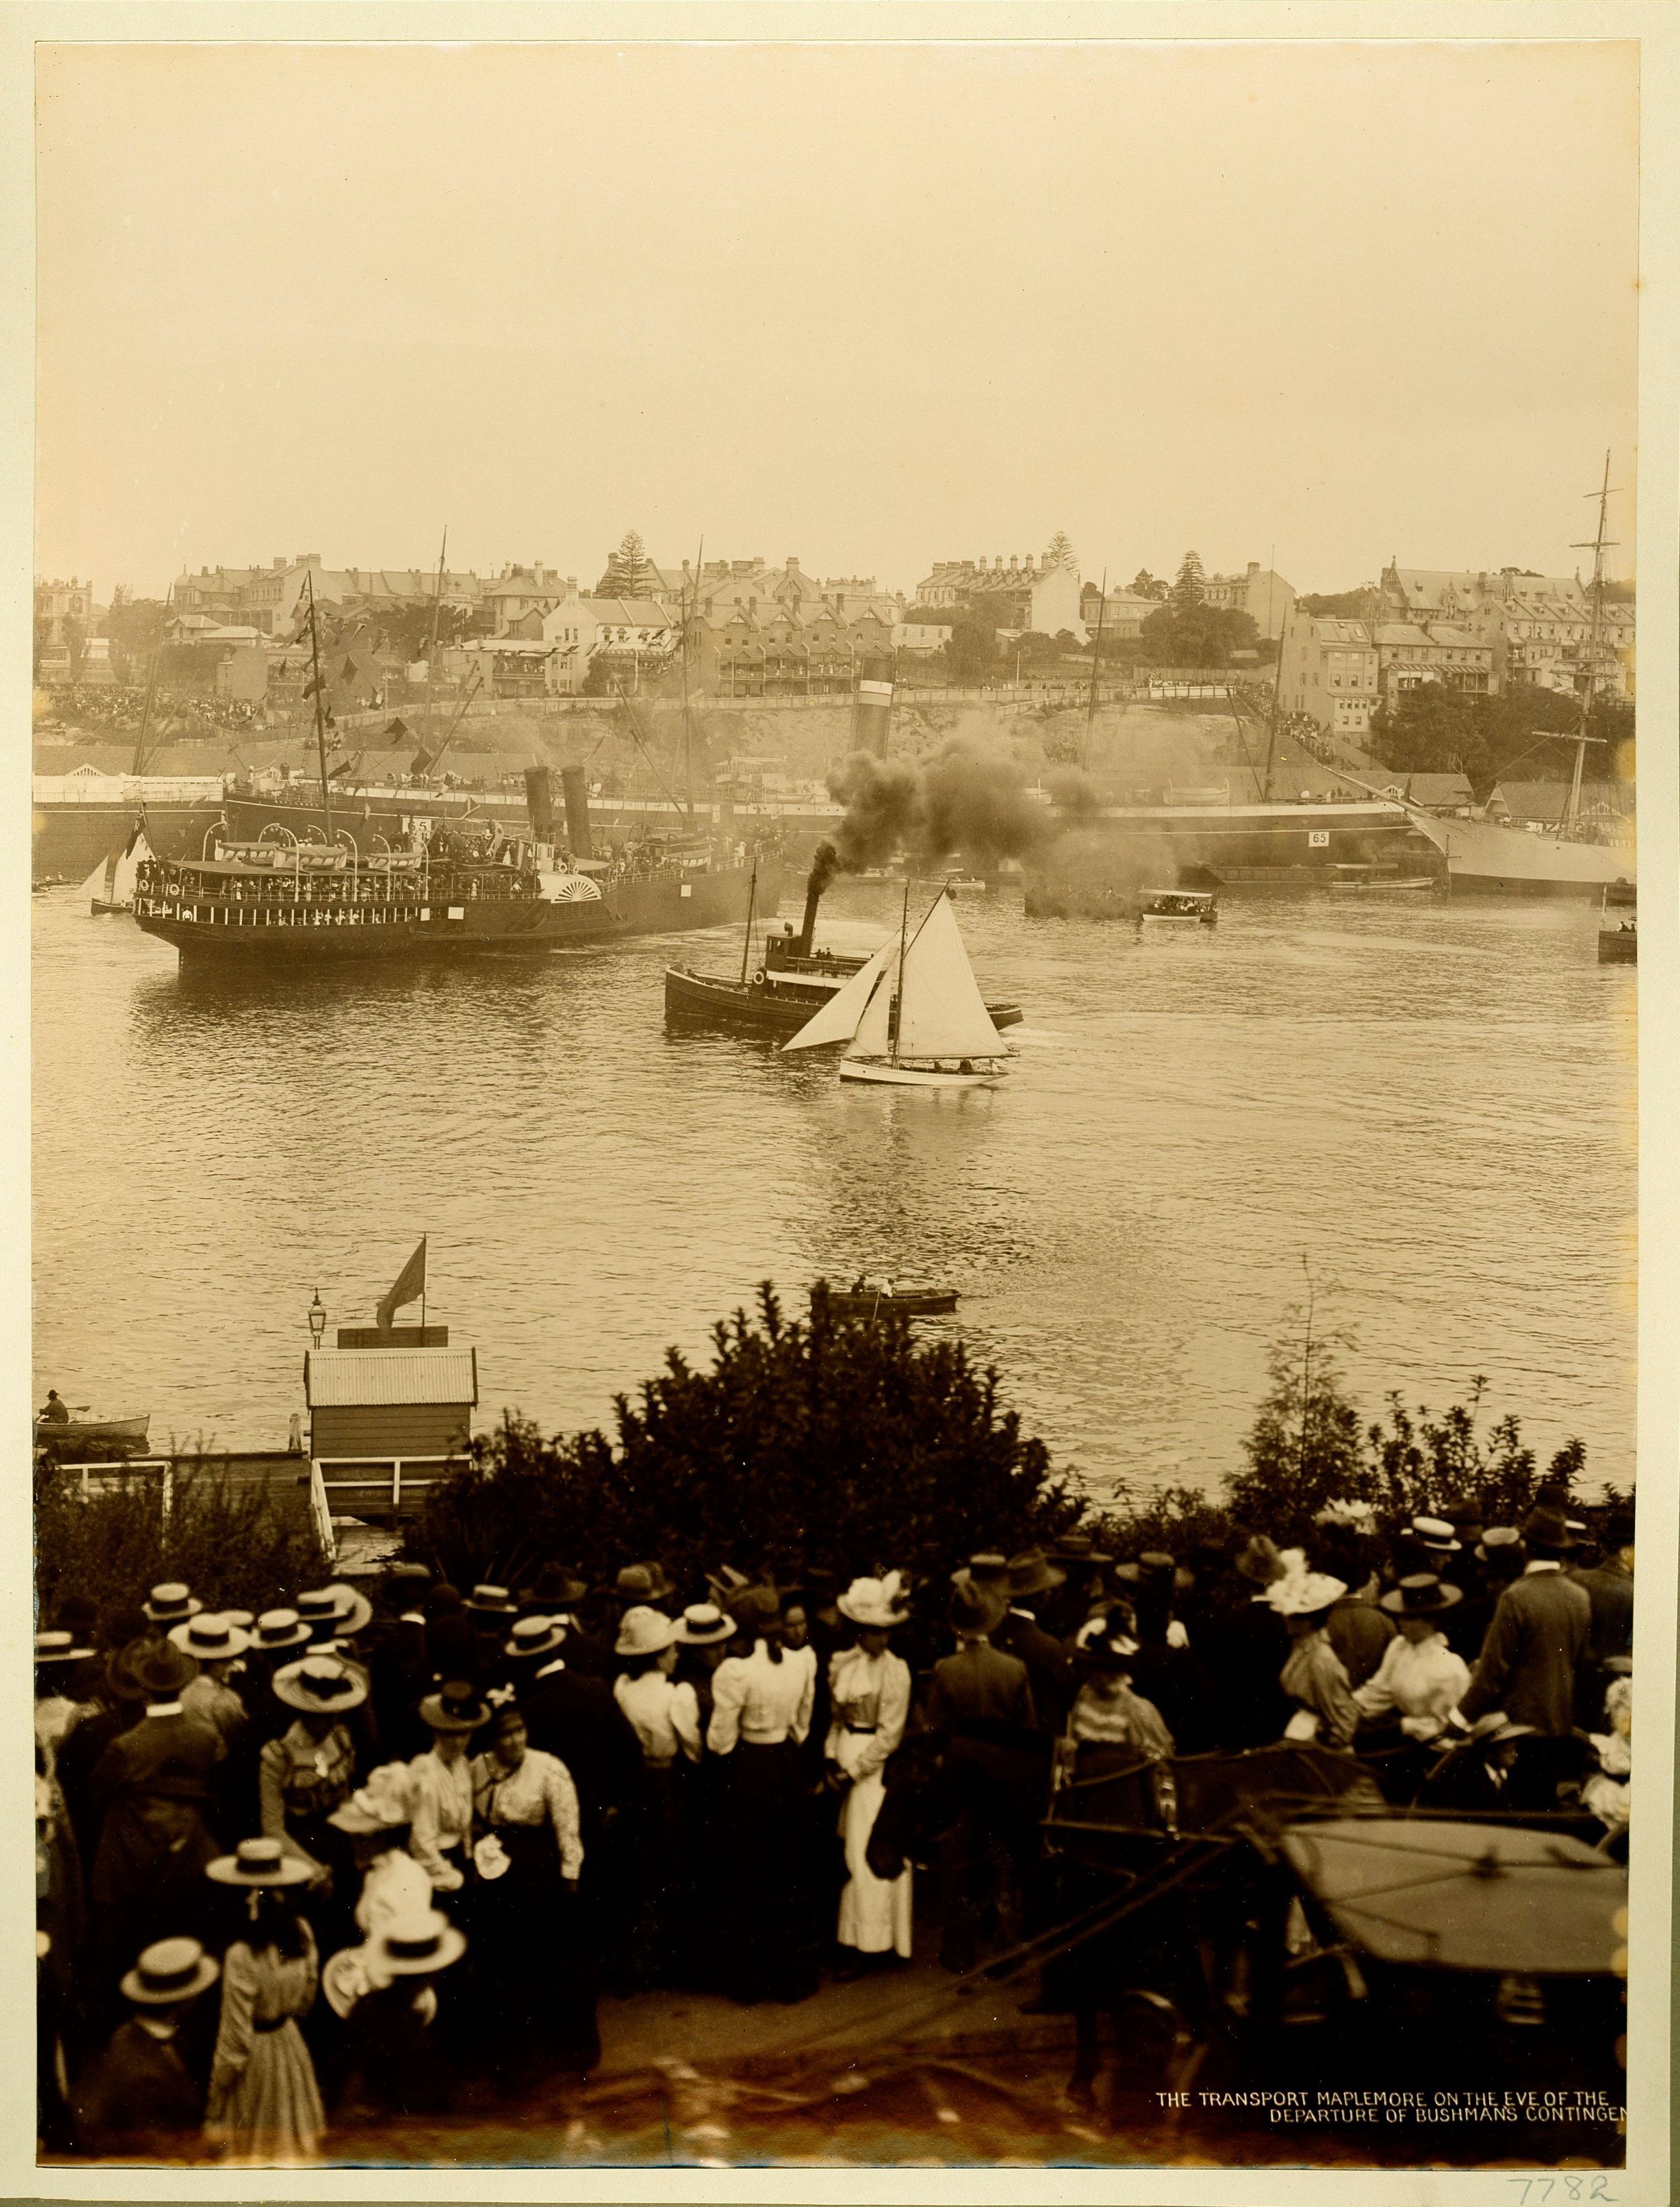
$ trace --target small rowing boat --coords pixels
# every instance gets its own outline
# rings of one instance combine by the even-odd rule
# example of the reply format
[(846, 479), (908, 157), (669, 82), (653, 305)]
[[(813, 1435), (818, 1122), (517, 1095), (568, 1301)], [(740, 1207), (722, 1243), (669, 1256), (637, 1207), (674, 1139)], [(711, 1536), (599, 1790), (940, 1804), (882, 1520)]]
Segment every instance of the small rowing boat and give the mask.
[(74, 1461), (102, 1456), (114, 1457), (143, 1454), (147, 1445), (149, 1413), (135, 1416), (107, 1420), (52, 1420), (38, 1418), (34, 1424), (34, 1444), (56, 1456)]
[(841, 1314), (870, 1319), (893, 1312), (909, 1318), (948, 1314), (955, 1309), (959, 1297), (955, 1290), (897, 1287), (889, 1280), (862, 1279), (850, 1289), (829, 1289), (829, 1306)]

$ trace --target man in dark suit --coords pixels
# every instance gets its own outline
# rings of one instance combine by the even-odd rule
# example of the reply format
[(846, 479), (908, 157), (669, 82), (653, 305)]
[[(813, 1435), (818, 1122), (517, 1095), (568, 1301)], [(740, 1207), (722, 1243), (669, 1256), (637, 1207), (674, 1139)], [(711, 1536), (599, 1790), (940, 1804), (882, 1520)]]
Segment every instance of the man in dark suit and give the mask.
[(194, 1938), (176, 1937), (156, 1942), (145, 1949), (122, 1980), (121, 1990), (131, 2010), (80, 2083), (74, 2095), (78, 2137), (84, 2151), (109, 2156), (135, 2150), (165, 2156), (188, 2135), (197, 2137), (203, 2120), (203, 2098), (176, 2043), (180, 2024), (220, 1971)]
[(1615, 1511), (1606, 1518), (1601, 1529), (1604, 1558), (1593, 1568), (1569, 1575), (1587, 1594), (1591, 1614), (1587, 1654), (1578, 1679), (1577, 1714), (1583, 1730), (1604, 1729), (1604, 1696), (1613, 1672), (1607, 1667), (1613, 1660), (1630, 1659), (1633, 1650), (1635, 1522), (1631, 1512)]
[(1006, 1615), (989, 1636), (993, 1648), (1021, 1661), (1027, 1670), (1038, 1725), (1043, 1732), (1060, 1732), (1072, 1703), (1074, 1690), (1067, 1649), (1038, 1624), (1033, 1604), (1038, 1597), (1052, 1594), (1064, 1583), (1066, 1573), (1049, 1562), (1041, 1549), (1033, 1548), (1010, 1559), (1001, 1587), (1008, 1604)]
[(1501, 1594), (1459, 1713), (1468, 1725), (1498, 1708), (1514, 1723), (1529, 1725), (1544, 1735), (1560, 1738), (1573, 1732), (1576, 1670), (1587, 1649), (1592, 1616), (1588, 1594), (1563, 1573), (1563, 1564), (1574, 1540), (1560, 1509), (1544, 1507), (1532, 1510), (1522, 1529), (1528, 1566)]

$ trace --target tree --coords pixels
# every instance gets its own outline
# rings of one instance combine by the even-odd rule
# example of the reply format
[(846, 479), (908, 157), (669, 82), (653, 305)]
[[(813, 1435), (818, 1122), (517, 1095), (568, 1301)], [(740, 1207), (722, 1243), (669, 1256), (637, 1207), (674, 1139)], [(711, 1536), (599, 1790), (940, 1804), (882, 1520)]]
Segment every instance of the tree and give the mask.
[(1205, 572), (1199, 555), (1193, 550), (1187, 552), (1181, 562), (1170, 594), (1170, 601), (1175, 612), (1182, 618), (1203, 606), (1205, 601)]
[(1324, 1325), (1318, 1303), (1333, 1288), (1320, 1289), (1309, 1272), (1306, 1299), (1286, 1313), (1286, 1333), (1269, 1355), (1270, 1385), (1243, 1447), (1248, 1464), (1229, 1481), (1229, 1507), (1238, 1522), (1264, 1532), (1281, 1546), (1307, 1539), (1314, 1515), (1331, 1500), (1376, 1501), (1375, 1474), (1362, 1456), (1359, 1413), (1348, 1395), (1337, 1355), (1355, 1345), (1345, 1330)]
[(1146, 568), (1141, 568), (1129, 587), (1135, 596), (1163, 601), (1169, 596), (1170, 586), (1163, 579), (1155, 577)]
[(1367, 584), (1358, 589), (1334, 594), (1309, 594), (1294, 601), (1298, 609), (1310, 616), (1361, 619), (1372, 617), (1374, 586)]
[(1064, 530), (1057, 530), (1053, 535), (1043, 555), (1043, 565), (1048, 568), (1064, 568), (1078, 575), (1077, 556), (1072, 540)]
[(810, 1568), (851, 1574), (899, 1567), (942, 1588), (954, 1556), (986, 1546), (1013, 1552), (1068, 1528), (1082, 1507), (1051, 1474), (1043, 1443), (1022, 1434), (1018, 1415), (1001, 1403), (995, 1371), (976, 1372), (960, 1343), (919, 1343), (901, 1319), (868, 1323), (836, 1313), (822, 1285), (813, 1290), (810, 1321), (788, 1321), (768, 1282), (750, 1317), (744, 1309), (714, 1330), (710, 1369), (698, 1370), (674, 1349), (661, 1375), (615, 1403), (615, 1437), (594, 1431), (546, 1441), (531, 1424), (512, 1418), (476, 1450), (473, 1466), (430, 1490), (409, 1546), (455, 1582), (522, 1582), (544, 1558), (564, 1560), (599, 1581), (630, 1558), (656, 1556), (681, 1585), (726, 1562), (748, 1571), (764, 1565), (786, 1581)]
[(1199, 601), (1181, 609), (1175, 597), (1144, 619), (1140, 633), (1145, 655), (1151, 664), (1177, 667), (1222, 667), (1228, 664), (1232, 650), (1257, 649), (1259, 627), (1250, 614), (1235, 609), (1211, 607)]
[(1567, 735), (1581, 724), (1581, 703), (1574, 697), (1537, 685), (1519, 685), (1497, 697), (1458, 691), (1442, 682), (1430, 681), (1390, 697), (1372, 715), (1372, 748), (1384, 764), (1398, 773), (1462, 770), (1468, 775), (1478, 797), (1485, 798), (1498, 781), (1521, 763), (1528, 779), (1562, 778), (1573, 770), (1574, 745), (1537, 741), (1537, 734), (1549, 730)]
[(658, 583), (654, 566), (646, 553), (644, 543), (638, 533), (632, 529), (626, 532), (616, 551), (610, 556), (606, 571), (596, 587), (596, 595), (610, 597), (651, 597), (657, 593)]
[(946, 648), (949, 679), (956, 684), (975, 685), (995, 679), (1000, 668), (995, 615), (971, 607), (960, 609)]
[[(1489, 1383), (1484, 1375), (1472, 1378), (1470, 1400), (1432, 1419), (1426, 1405), (1408, 1413), (1396, 1391), (1387, 1396), (1386, 1422), (1372, 1423), (1366, 1438), (1381, 1490), (1381, 1508), (1392, 1522), (1402, 1522), (1417, 1514), (1435, 1515), (1460, 1498), (1480, 1499), (1487, 1512), (1487, 1522), (1520, 1524), (1533, 1504), (1538, 1480), (1534, 1451), (1522, 1444), (1519, 1419), (1509, 1413), (1489, 1429), (1485, 1443), (1477, 1432), (1477, 1418)], [(1545, 1478), (1568, 1487), (1582, 1469), (1586, 1450), (1573, 1438), (1552, 1456)]]
[(79, 674), (85, 655), (86, 624), (77, 616), (68, 614), (63, 619), (61, 632), (69, 659), (70, 677), (75, 679)]

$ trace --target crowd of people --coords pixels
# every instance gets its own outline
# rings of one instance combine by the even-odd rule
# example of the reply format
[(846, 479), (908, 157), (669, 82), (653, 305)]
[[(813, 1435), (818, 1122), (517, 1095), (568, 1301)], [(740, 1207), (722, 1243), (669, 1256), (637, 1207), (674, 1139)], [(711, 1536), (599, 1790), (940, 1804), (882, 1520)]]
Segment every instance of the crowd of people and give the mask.
[[(78, 681), (57, 685), (50, 691), (51, 713), (36, 724), (39, 732), (107, 730), (122, 735), (140, 730), (145, 717), (146, 685)], [(152, 736), (154, 741), (188, 740), (209, 729), (266, 729), (271, 718), (265, 703), (210, 693), (168, 692), (161, 685), (153, 703)]]
[(1458, 1806), (1516, 1804), (1518, 1768), (1590, 1809), (1612, 1846), (1629, 1825), (1634, 1523), (1626, 1512), (1575, 1513), (1563, 1489), (1543, 1489), (1521, 1525), (1489, 1524), (1474, 1501), (1382, 1534), (1365, 1504), (1330, 1504), (1299, 1548), (1256, 1537), (1120, 1560), (1075, 1532), (1048, 1551), (971, 1555), (936, 1588), (899, 1576), (717, 1572), (678, 1586), (656, 1560), (629, 1564), (599, 1587), (552, 1563), (523, 1588), (480, 1583), (465, 1594), (413, 1564), (392, 1565), (368, 1589), (334, 1583), (255, 1615), (166, 1583), (130, 1613), (68, 1595), (35, 1639), (40, 2126), (49, 2148), (270, 2163), (314, 2157), (330, 2127), (431, 2110), (599, 2064), (599, 1998), (667, 1989), (792, 2005), (832, 1978), (900, 1968), (911, 1956), (919, 1865), (936, 1866), (941, 1962), (959, 1972), (1031, 1917), (1041, 1800), (988, 1815), (983, 1797), (931, 1839), (882, 1813), (918, 1755), (963, 1741), (1043, 1767), (1046, 1795), (1088, 1743), (1130, 1748), (1144, 1761), (1297, 1740), (1363, 1758), (1392, 1800), (1450, 1763), (1475, 1773)]

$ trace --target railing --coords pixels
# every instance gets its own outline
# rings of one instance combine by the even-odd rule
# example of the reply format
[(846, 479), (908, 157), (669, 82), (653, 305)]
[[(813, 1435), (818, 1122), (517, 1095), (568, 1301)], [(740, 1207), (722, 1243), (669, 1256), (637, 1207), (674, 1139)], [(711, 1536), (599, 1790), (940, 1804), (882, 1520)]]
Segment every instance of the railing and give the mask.
[[(461, 1466), (472, 1459), (463, 1451), (450, 1454), (402, 1456), (368, 1455), (312, 1458), (309, 1476), (311, 1503), (317, 1528), (331, 1557), (337, 1550), (332, 1528), (335, 1501), (341, 1516), (386, 1516), (397, 1522), (419, 1510), (426, 1491), (440, 1483), (444, 1474), (436, 1468)], [(362, 1477), (330, 1477), (328, 1473), (358, 1467), (365, 1468)], [(416, 1468), (433, 1475), (415, 1476)]]
[(158, 1456), (135, 1456), (60, 1463), (61, 1473), (76, 1475), (79, 1492), (83, 1499), (118, 1490), (130, 1474), (140, 1473), (158, 1475), (162, 1525), (166, 1534), (172, 1510), (174, 1463), (171, 1458)]

